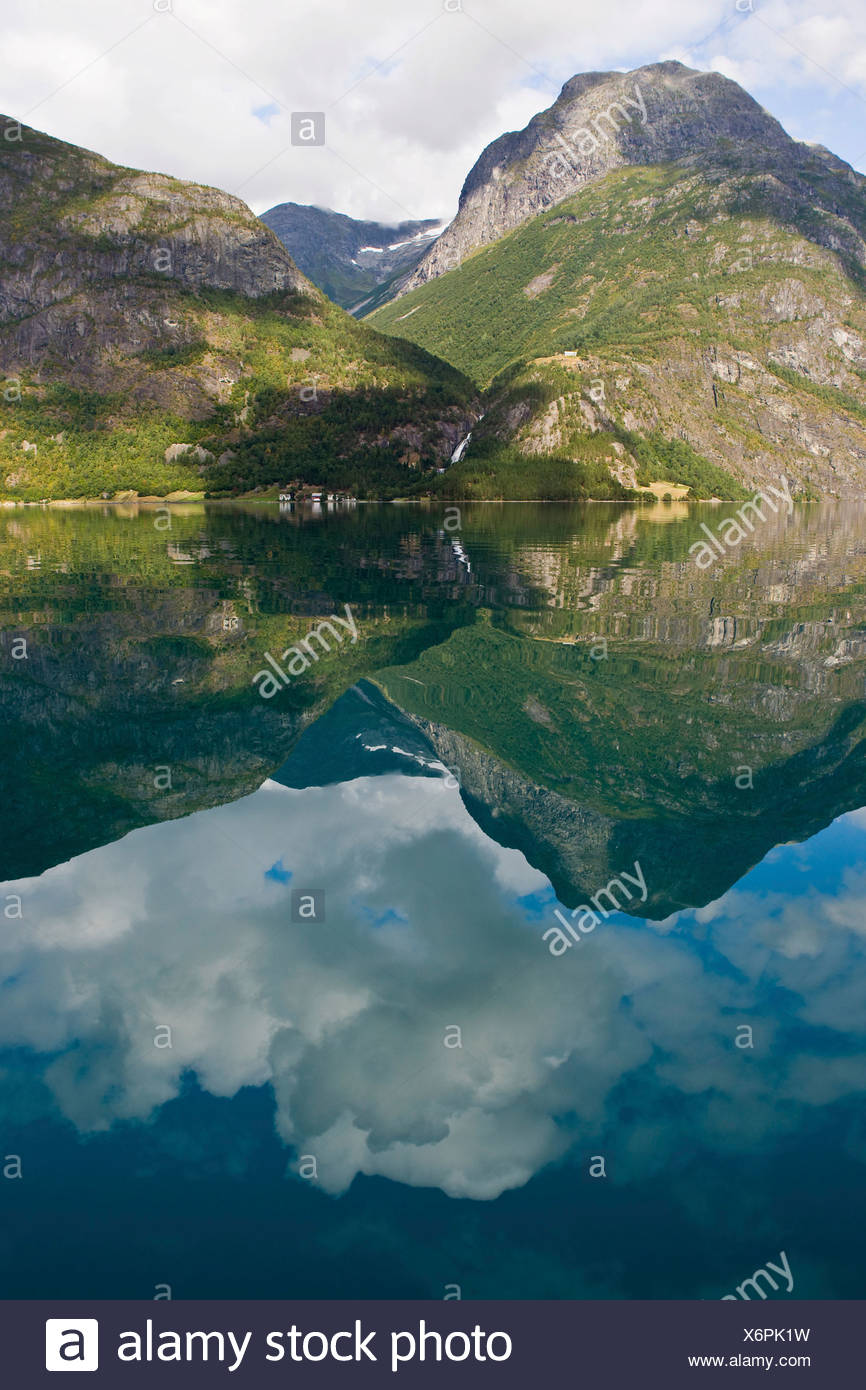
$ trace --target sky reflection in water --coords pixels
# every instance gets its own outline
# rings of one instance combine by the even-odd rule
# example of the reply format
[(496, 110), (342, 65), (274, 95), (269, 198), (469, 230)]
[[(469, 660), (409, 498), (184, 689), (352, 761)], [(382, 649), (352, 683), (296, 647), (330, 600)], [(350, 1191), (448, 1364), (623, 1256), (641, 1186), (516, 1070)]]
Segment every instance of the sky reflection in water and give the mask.
[[(804, 845), (780, 847), (718, 902), (653, 923), (617, 914), (560, 959), (541, 940), (557, 901), (543, 875), (483, 833), (446, 782), (391, 775), (296, 791), (272, 781), (237, 803), (153, 826), (2, 891), (23, 897), (26, 919), (6, 922), (2, 946), (4, 1070), (26, 1049), (29, 1083), (7, 1094), (6, 1147), (26, 1155), (34, 1137), (66, 1119), (84, 1137), (115, 1129), (118, 1155), (149, 1149), (150, 1181), (174, 1183), (184, 1166), (185, 1108), (194, 1152), (201, 1091), (229, 1100), (248, 1088), (271, 1088), (275, 1109), (262, 1111), (256, 1125), (275, 1125), (289, 1183), (311, 1187), (298, 1173), (301, 1155), (315, 1156), (319, 1189), (338, 1198), (359, 1174), (478, 1203), (530, 1184), (542, 1205), (566, 1172), (577, 1198), (628, 1207), (664, 1177), (679, 1224), (714, 1246), (681, 1293), (713, 1297), (711, 1279), (725, 1283), (724, 1247), (741, 1239), (708, 1195), (733, 1170), (749, 1190), (754, 1265), (728, 1273), (740, 1279), (781, 1248), (810, 1282), (797, 1295), (827, 1296), (847, 1276), (822, 1252), (805, 1203), (794, 1227), (778, 1228), (773, 1211), (789, 1181), (818, 1180), (829, 1144), (842, 1190), (849, 1165), (866, 1159), (862, 1098), (866, 915), (866, 811), (849, 814)], [(654, 1294), (659, 1269), (636, 1270), (624, 1249), (605, 1276), (604, 1294)], [(262, 1154), (237, 1143), (211, 1160), (234, 1179), (255, 1180)], [(291, 921), (291, 890), (326, 886), (325, 922)], [(161, 1107), (175, 1100), (171, 1148), (152, 1148)], [(503, 1292), (492, 1260), (475, 1295)], [(591, 1156), (604, 1154), (607, 1179), (587, 1179)], [(505, 1221), (500, 1236), (507, 1248), (527, 1235)], [(154, 1046), (156, 1029), (171, 1027), (172, 1048)], [(731, 1211), (744, 1207), (742, 1192), (725, 1194)], [(825, 1210), (824, 1239), (833, 1237), (834, 1221)], [(383, 1208), (399, 1199), (376, 1187)]]

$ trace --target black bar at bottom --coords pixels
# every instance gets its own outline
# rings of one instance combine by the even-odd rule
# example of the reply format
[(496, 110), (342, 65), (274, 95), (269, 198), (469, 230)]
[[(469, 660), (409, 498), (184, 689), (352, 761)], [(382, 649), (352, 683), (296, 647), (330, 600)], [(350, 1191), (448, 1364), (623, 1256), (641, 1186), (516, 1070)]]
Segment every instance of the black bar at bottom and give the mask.
[(833, 1390), (862, 1385), (863, 1301), (722, 1301), (657, 1302), (336, 1302), (156, 1301), (76, 1302), (14, 1301), (0, 1305), (3, 1383), (18, 1390), (54, 1385), (57, 1370), (79, 1370), (91, 1377), (81, 1383), (123, 1387), (266, 1387), (396, 1386), (417, 1390), (451, 1385), (530, 1390), (539, 1375), (588, 1390), (628, 1390), (645, 1385), (671, 1390), (715, 1384), (749, 1385), (772, 1379)]

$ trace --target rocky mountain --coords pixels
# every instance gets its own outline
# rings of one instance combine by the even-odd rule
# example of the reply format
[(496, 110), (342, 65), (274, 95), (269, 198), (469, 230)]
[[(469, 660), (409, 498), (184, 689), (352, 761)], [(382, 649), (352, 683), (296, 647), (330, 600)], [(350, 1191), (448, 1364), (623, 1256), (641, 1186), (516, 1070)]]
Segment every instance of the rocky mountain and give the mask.
[(524, 497), (578, 496), (609, 483), (732, 498), (786, 474), (801, 496), (862, 496), (866, 476), (866, 194), (863, 180), (829, 152), (795, 142), (740, 87), (714, 73), (695, 73), (675, 62), (621, 74), (592, 74), (567, 82), (557, 103), (518, 134), (504, 136), (485, 151), (464, 185), (459, 214), (414, 273), (415, 289), (371, 316), (377, 327), (407, 336), (471, 374), (487, 389), (485, 417), (448, 481), (452, 495)]
[(273, 230), (289, 251), (295, 263), (328, 297), (354, 314), (363, 315), (398, 294), (424, 254), (435, 240), (441, 225), (436, 219), (408, 221), (392, 226), (370, 221), (360, 221), (327, 209), (287, 202), (279, 204), (262, 214), (262, 221)]
[(176, 490), (232, 492), (305, 478), (366, 494), (409, 490), (426, 471), (448, 458), (467, 423), (471, 389), (459, 374), (410, 345), (385, 339), (339, 310), (303, 275), (278, 238), (241, 201), (218, 190), (117, 165), (0, 116), (0, 396), (0, 494), (10, 498), (70, 497), (129, 491), (164, 495)]
[(839, 184), (851, 169), (825, 150), (791, 140), (779, 123), (736, 83), (715, 72), (699, 72), (672, 60), (624, 72), (578, 74), (566, 83), (554, 105), (532, 118), (524, 130), (503, 135), (486, 148), (465, 180), (456, 217), (419, 264), (401, 292), (405, 292), (459, 265), (475, 250), (623, 166), (647, 166), (685, 160), (695, 167), (736, 167), (753, 173), (758, 169), (809, 202), (822, 207), (841, 224), (826, 226), (824, 243), (838, 250), (840, 242), (863, 263), (862, 221), (851, 222), (839, 206)]

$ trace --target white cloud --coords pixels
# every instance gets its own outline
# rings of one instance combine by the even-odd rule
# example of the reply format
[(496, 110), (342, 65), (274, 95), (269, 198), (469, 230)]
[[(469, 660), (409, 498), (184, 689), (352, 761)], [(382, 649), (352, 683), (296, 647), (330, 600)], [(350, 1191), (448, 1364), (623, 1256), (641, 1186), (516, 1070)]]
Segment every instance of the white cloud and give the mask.
[[(704, 1141), (733, 1151), (798, 1124), (803, 1105), (824, 1104), (854, 1088), (857, 1069), (842, 1061), (824, 1070), (807, 1043), (780, 1046), (773, 991), (784, 989), (801, 1024), (862, 1034), (866, 877), (851, 875), (834, 897), (735, 890), (720, 901), (708, 921), (683, 911), (663, 936), (641, 924), (606, 924), (563, 959), (551, 957), (540, 936), (545, 925), (524, 912), (517, 897), (545, 892), (548, 882), (517, 853), (489, 841), (465, 810), (457, 792), (434, 781), (392, 776), (297, 792), (272, 782), (237, 803), (138, 831), (39, 877), (2, 888), (22, 895), (24, 920), (8, 920), (0, 945), (0, 976), (5, 983), (0, 1045), (42, 1053), (45, 1078), (62, 1112), (86, 1133), (124, 1119), (144, 1120), (178, 1092), (189, 1069), (212, 1094), (231, 1097), (243, 1086), (273, 1085), (278, 1134), (299, 1153), (316, 1156), (320, 1185), (336, 1194), (362, 1172), (484, 1200), (526, 1182), (537, 1170), (606, 1127), (622, 1078), (653, 1065), (653, 1084), (691, 1098), (678, 1119), (650, 1104), (617, 1139), (617, 1175), (663, 1166), (701, 1128)], [(317, 926), (290, 920), (291, 890), (324, 888), (327, 920)], [(692, 934), (697, 927), (730, 964), (726, 971), (709, 967)], [(735, 1028), (754, 1024), (756, 1061), (734, 1046)], [(172, 1028), (172, 1048), (154, 1046), (157, 1028)], [(446, 1032), (460, 1027), (463, 1047), (445, 1047)]]
[[(754, 15), (737, 14), (732, 0), (625, 0), (601, 10), (587, 0), (540, 0), (532, 6), (472, 0), (461, 13), (448, 13), (441, 0), (371, 0), (362, 6), (343, 0), (322, 0), (302, 12), (273, 0), (249, 0), (242, 8), (226, 0), (172, 0), (173, 13), (161, 13), (146, 0), (97, 0), (75, 11), (55, 0), (37, 6), (13, 0), (4, 17), (4, 88), (0, 106), (54, 135), (97, 150), (121, 163), (159, 170), (237, 191), (258, 211), (279, 201), (313, 202), (389, 221), (408, 216), (451, 216), (464, 177), (485, 144), (509, 128), (519, 128), (555, 97), (563, 81), (578, 71), (636, 66), (674, 53), (697, 66), (714, 66), (744, 81), (765, 105), (790, 108), (803, 132), (854, 158), (858, 139), (847, 110), (836, 110), (840, 79), (866, 99), (866, 22), (859, 0), (843, 0), (824, 16), (801, 0), (757, 1)], [(291, 147), (288, 111), (326, 110), (328, 137), (323, 149)], [(280, 109), (264, 121), (256, 112), (277, 102)]]

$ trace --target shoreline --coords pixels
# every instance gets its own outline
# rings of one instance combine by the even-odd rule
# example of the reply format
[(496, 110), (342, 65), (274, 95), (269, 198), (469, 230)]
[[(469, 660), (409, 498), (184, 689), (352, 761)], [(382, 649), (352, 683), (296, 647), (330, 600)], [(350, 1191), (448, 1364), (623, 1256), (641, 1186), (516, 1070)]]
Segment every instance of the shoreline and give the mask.
[[(725, 498), (683, 498), (666, 500), (644, 496), (629, 498), (473, 498), (438, 496), (434, 497), (412, 497), (353, 499), (353, 506), (420, 505), (574, 505), (600, 504), (644, 507), (659, 505), (725, 505)], [(243, 494), (233, 497), (207, 497), (204, 493), (184, 496), (139, 496), (104, 498), (88, 497), (38, 500), (0, 499), (0, 509), (34, 508), (70, 510), (80, 508), (141, 506), (155, 509), (192, 505), (234, 505), (241, 502), (269, 506), (282, 506), (278, 498)], [(318, 504), (299, 502), (292, 505), (307, 508)], [(842, 501), (842, 499), (827, 499), (809, 499), (815, 501)], [(334, 511), (346, 509), (335, 506)]]

